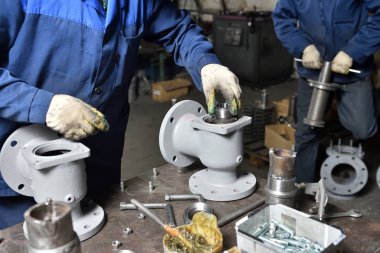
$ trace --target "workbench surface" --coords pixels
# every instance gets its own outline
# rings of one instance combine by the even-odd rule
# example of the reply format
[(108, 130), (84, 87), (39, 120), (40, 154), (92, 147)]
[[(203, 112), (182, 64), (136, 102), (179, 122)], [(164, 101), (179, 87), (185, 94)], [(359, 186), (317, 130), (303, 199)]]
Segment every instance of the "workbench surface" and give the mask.
[[(188, 180), (194, 171), (177, 168), (171, 165), (166, 165), (159, 168), (157, 178), (150, 172), (126, 181), (126, 188), (123, 193), (117, 185), (92, 198), (102, 206), (106, 213), (106, 223), (100, 232), (82, 243), (82, 253), (101, 253), (112, 252), (112, 241), (118, 240), (123, 243), (119, 250), (130, 250), (137, 253), (156, 252), (163, 252), (162, 241), (164, 233), (157, 224), (148, 218), (142, 219), (137, 218), (138, 210), (132, 210), (120, 211), (120, 202), (129, 203), (132, 198), (144, 203), (163, 203), (165, 194), (189, 194)], [(346, 236), (343, 245), (343, 253), (380, 253), (380, 222), (364, 217), (359, 219), (345, 218), (330, 219), (327, 223), (341, 228)], [(223, 202), (206, 201), (209, 205), (213, 207), (219, 219), (234, 211), (253, 203), (261, 201), (265, 196), (264, 191), (266, 180), (258, 179), (257, 189), (254, 194), (242, 200)], [(0, 231), (0, 237), (5, 238), (0, 244), (0, 253), (25, 253), (27, 245), (22, 229), (21, 223), (10, 228)], [(224, 249), (230, 248), (236, 245), (235, 220), (225, 225), (221, 229), (223, 235)], [(183, 219), (184, 210), (195, 201), (171, 201), (178, 226), (184, 224)], [(165, 209), (153, 210), (163, 221), (167, 221)], [(306, 210), (313, 204), (309, 197), (309, 201), (305, 201), (296, 208)], [(133, 234), (127, 235), (122, 234), (125, 227), (133, 230)], [(155, 187), (154, 191), (149, 191), (149, 181), (153, 181)]]

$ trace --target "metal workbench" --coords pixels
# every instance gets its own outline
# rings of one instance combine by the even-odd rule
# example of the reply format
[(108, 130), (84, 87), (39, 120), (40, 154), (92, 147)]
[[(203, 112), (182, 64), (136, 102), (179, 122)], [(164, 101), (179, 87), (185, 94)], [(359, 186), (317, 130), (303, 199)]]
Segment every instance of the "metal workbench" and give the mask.
[[(118, 185), (105, 190), (97, 196), (93, 196), (94, 200), (102, 206), (106, 213), (106, 223), (102, 230), (96, 235), (82, 243), (82, 253), (99, 253), (112, 252), (112, 241), (117, 240), (123, 243), (119, 249), (131, 250), (137, 253), (154, 252), (163, 252), (162, 241), (164, 234), (157, 224), (148, 219), (137, 219), (138, 210), (120, 211), (119, 205), (122, 201), (129, 203), (131, 198), (136, 199), (143, 203), (164, 203), (164, 194), (179, 194), (190, 193), (188, 186), (188, 179), (195, 171), (179, 169), (171, 165), (166, 165), (159, 168), (157, 178), (150, 172), (126, 181), (126, 188), (123, 193)], [(349, 218), (330, 219), (329, 224), (340, 227), (347, 236), (343, 244), (343, 252), (352, 253), (373, 253), (380, 252), (380, 222), (364, 217), (359, 219)], [(232, 212), (255, 202), (261, 201), (264, 197), (264, 189), (266, 181), (262, 179), (258, 179), (257, 189), (254, 194), (244, 199), (230, 202), (221, 202), (207, 201), (214, 209), (219, 220)], [(0, 237), (5, 238), (0, 244), (0, 253), (27, 253), (26, 247), (27, 243), (23, 234), (21, 223), (10, 228), (0, 231)], [(221, 229), (223, 236), (224, 250), (236, 245), (236, 238), (234, 226), (235, 220), (225, 225)], [(183, 224), (183, 212), (193, 201), (174, 201), (170, 203), (173, 207), (177, 225)], [(312, 202), (310, 197), (309, 201), (305, 200), (298, 208), (305, 210), (311, 206)], [(166, 221), (166, 213), (164, 209), (154, 210), (162, 220)], [(129, 235), (124, 235), (122, 230), (128, 227), (132, 229), (133, 233)], [(153, 181), (155, 186), (154, 192), (149, 190), (149, 181)]]

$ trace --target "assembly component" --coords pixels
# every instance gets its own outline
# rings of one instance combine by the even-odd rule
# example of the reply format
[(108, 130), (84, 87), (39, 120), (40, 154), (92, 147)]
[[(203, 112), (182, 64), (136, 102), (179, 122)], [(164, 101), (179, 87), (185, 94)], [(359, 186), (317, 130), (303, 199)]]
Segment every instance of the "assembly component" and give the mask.
[(271, 148), (269, 151), (269, 171), (268, 175), (271, 175), (276, 178), (293, 179), (295, 176), (294, 167), (296, 155), (296, 153), (290, 150), (282, 149), (277, 149)]
[[(191, 134), (195, 131), (190, 125), (190, 121), (195, 118), (200, 117), (206, 114), (206, 110), (198, 103), (193, 101), (185, 100), (179, 102), (172, 106), (164, 118), (160, 128), (159, 139), (159, 144), (161, 153), (166, 161), (179, 167), (185, 167), (190, 165), (195, 162), (197, 158), (191, 155), (195, 151), (191, 150), (190, 154), (186, 153), (180, 153), (175, 146), (174, 142), (176, 139), (179, 131), (179, 135), (184, 134), (188, 137), (183, 141), (188, 141), (191, 139), (190, 145), (199, 146), (201, 141)], [(181, 124), (181, 127), (178, 127), (178, 124)], [(196, 142), (195, 144), (192, 142)]]
[(309, 107), (307, 116), (304, 120), (304, 123), (311, 126), (315, 127), (319, 127), (321, 128), (325, 126), (325, 122), (324, 119), (330, 94), (330, 91), (325, 90), (323, 89), (319, 89), (315, 87), (313, 91), (312, 96)]
[(25, 213), (26, 227), (28, 236), (29, 252), (36, 253), (41, 252), (56, 252), (80, 253), (81, 251), (79, 241), (77, 236), (73, 229), (72, 220), (70, 212), (70, 206), (64, 202), (54, 201), (47, 201), (49, 202), (37, 204), (28, 209)]
[(20, 194), (27, 196), (33, 196), (33, 191), (31, 188), (31, 183), (29, 175), (30, 166), (24, 158), (21, 151), (26, 146), (41, 144), (59, 138), (58, 134), (45, 126), (35, 124), (19, 128), (11, 134), (3, 144), (0, 154), (0, 170), (3, 178), (12, 189)]
[[(333, 194), (346, 196), (353, 195), (357, 193), (364, 188), (368, 180), (368, 172), (367, 167), (361, 159), (357, 157), (345, 154), (330, 155), (323, 163), (321, 167), (320, 175), (325, 181), (326, 187), (328, 191), (328, 194), (332, 193)], [(340, 178), (333, 174), (339, 174), (336, 170), (344, 176)], [(342, 171), (345, 167), (347, 171)]]
[(202, 202), (195, 202), (185, 209), (184, 216), (184, 220), (185, 224), (190, 224), (192, 221), (193, 215), (197, 212), (205, 212), (210, 214), (214, 214), (214, 209), (206, 203)]
[(197, 200), (199, 202), (206, 202), (201, 194), (174, 194), (176, 195), (165, 194), (165, 201), (174, 201), (191, 200)]
[(321, 69), (318, 81), (324, 83), (330, 83), (331, 77), (331, 62), (327, 61), (326, 60), (323, 64), (322, 69)]
[[(201, 194), (204, 198), (208, 200), (219, 201), (228, 201), (240, 199), (248, 196), (253, 193), (256, 188), (256, 177), (251, 173), (245, 173), (241, 175), (236, 176), (236, 172), (232, 174), (232, 171), (217, 171), (210, 169), (206, 169), (199, 171), (192, 175), (189, 180), (189, 187), (191, 192), (195, 194)], [(217, 181), (212, 177), (219, 176), (217, 177), (224, 175), (228, 178), (221, 178), (223, 182), (231, 182), (229, 183), (222, 183)], [(235, 180), (232, 182), (229, 180), (232, 176)]]
[(325, 184), (325, 181), (322, 177), (319, 182), (319, 190), (316, 196), (316, 199), (319, 204), (318, 205), (318, 219), (321, 221), (323, 221), (325, 213), (325, 206), (327, 205), (328, 199), (327, 192)]
[(361, 159), (364, 157), (365, 153), (362, 148), (361, 144), (357, 147), (350, 145), (341, 145), (341, 141), (339, 139), (338, 144), (339, 145), (332, 145), (332, 142), (330, 142), (330, 146), (326, 148), (326, 154), (330, 156), (336, 156), (341, 154), (353, 156), (351, 157), (357, 157)]
[(241, 129), (248, 125), (252, 123), (252, 118), (247, 116), (240, 117), (238, 120), (230, 123), (222, 124), (216, 124), (208, 123), (208, 120), (210, 123), (210, 117), (212, 117), (213, 116), (207, 114), (201, 117), (197, 117), (197, 118), (191, 120), (190, 124), (193, 128), (205, 131), (222, 135), (225, 135), (235, 131), (239, 129)]
[[(176, 225), (176, 223), (173, 209), (172, 205), (171, 205), (167, 203), (144, 203), (143, 206), (149, 209), (165, 209), (167, 217), (168, 223), (168, 225), (175, 227)], [(138, 210), (138, 207), (132, 203), (130, 203), (120, 202), (120, 209), (121, 211), (128, 210)]]
[[(217, 173), (231, 173), (235, 174), (233, 177), (236, 178), (236, 167), (241, 164), (244, 155), (243, 144), (243, 131), (240, 129), (225, 135), (221, 135), (208, 132), (204, 131), (199, 131), (199, 135), (202, 142), (202, 146), (198, 147), (199, 152), (198, 156), (200, 160), (206, 167), (211, 168), (216, 168), (212, 170), (217, 178), (221, 177)], [(216, 180), (216, 178), (210, 178), (210, 180)]]
[(87, 190), (85, 166), (83, 159), (78, 161), (61, 164), (57, 166), (41, 170), (31, 169), (31, 187), (34, 192), (34, 198), (37, 202), (41, 202), (49, 198), (54, 198), (52, 199), (66, 202), (70, 204), (79, 203), (83, 199), (86, 194)]
[(89, 157), (90, 155), (90, 149), (85, 146), (85, 145), (65, 139), (57, 139), (59, 140), (54, 140), (37, 145), (24, 146), (22, 150), (22, 154), (27, 162), (32, 168), (39, 169), (43, 169), (78, 160)]
[(267, 192), (273, 195), (281, 198), (292, 197), (296, 195), (297, 190), (295, 186), (296, 178), (286, 179), (274, 177), (271, 175), (268, 176), (267, 188)]
[[(343, 241), (345, 236), (340, 229), (312, 219), (307, 215), (292, 208), (281, 205), (269, 205), (262, 209), (246, 216), (238, 221), (235, 226), (237, 237), (237, 245), (242, 251), (255, 253), (268, 252), (289, 252), (301, 252), (336, 252), (341, 250)], [(259, 239), (253, 234), (266, 223), (269, 224), (271, 221), (276, 223), (277, 228), (275, 234), (275, 238), (281, 238), (281, 240), (276, 239), (275, 242), (280, 244), (297, 245), (303, 248), (295, 247), (288, 246), (283, 250), (271, 246)], [(283, 228), (293, 234), (292, 239), (288, 232), (283, 231)]]
[(218, 106), (215, 108), (215, 115), (216, 119), (228, 119), (232, 118), (232, 116), (229, 111), (227, 107), (227, 104), (223, 104)]

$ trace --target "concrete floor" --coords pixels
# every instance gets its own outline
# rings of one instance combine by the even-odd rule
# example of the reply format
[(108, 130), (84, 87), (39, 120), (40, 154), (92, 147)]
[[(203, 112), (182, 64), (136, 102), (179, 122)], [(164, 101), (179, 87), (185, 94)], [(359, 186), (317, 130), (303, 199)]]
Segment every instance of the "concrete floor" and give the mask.
[[(129, 122), (125, 140), (125, 144), (121, 175), (123, 180), (128, 179), (165, 164), (167, 163), (162, 157), (159, 148), (158, 139), (161, 122), (167, 112), (171, 106), (171, 102), (163, 103), (153, 102), (150, 95), (140, 95), (137, 100), (131, 103), (131, 109)], [(380, 221), (380, 206), (379, 195), (380, 191), (376, 181), (376, 172), (380, 162), (380, 157), (378, 154), (378, 149), (380, 142), (380, 138), (375, 138), (363, 144), (366, 155), (364, 159), (369, 171), (369, 179), (367, 184), (363, 190), (353, 198), (349, 199), (336, 199), (330, 198), (329, 202), (334, 207), (345, 210), (348, 210), (353, 208), (361, 210), (365, 216), (375, 220)], [(278, 100), (287, 97), (295, 91), (296, 87), (296, 80), (291, 80), (286, 82), (268, 87), (267, 88), (270, 100)], [(249, 87), (243, 85), (243, 104), (259, 98), (260, 92), (253, 90)], [(181, 100), (188, 99), (198, 101), (205, 107), (203, 94), (193, 88), (188, 96), (181, 98)], [(268, 168), (254, 168), (251, 166), (253, 173), (258, 177), (262, 177), (266, 178)], [(250, 166), (247, 161), (244, 161), (244, 166)], [(267, 152), (264, 147), (261, 152)]]

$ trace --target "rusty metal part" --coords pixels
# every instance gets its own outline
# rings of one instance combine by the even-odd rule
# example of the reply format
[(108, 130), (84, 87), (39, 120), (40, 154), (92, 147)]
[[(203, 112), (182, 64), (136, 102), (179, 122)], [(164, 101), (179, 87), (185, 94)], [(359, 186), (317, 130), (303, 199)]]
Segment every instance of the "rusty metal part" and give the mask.
[[(143, 206), (149, 209), (165, 209), (168, 221), (168, 224), (171, 226), (176, 226), (176, 224), (173, 210), (172, 205), (171, 205), (167, 203), (144, 203)], [(128, 210), (138, 210), (138, 209), (133, 203), (129, 203), (121, 202), (120, 205), (120, 209), (121, 211)]]

